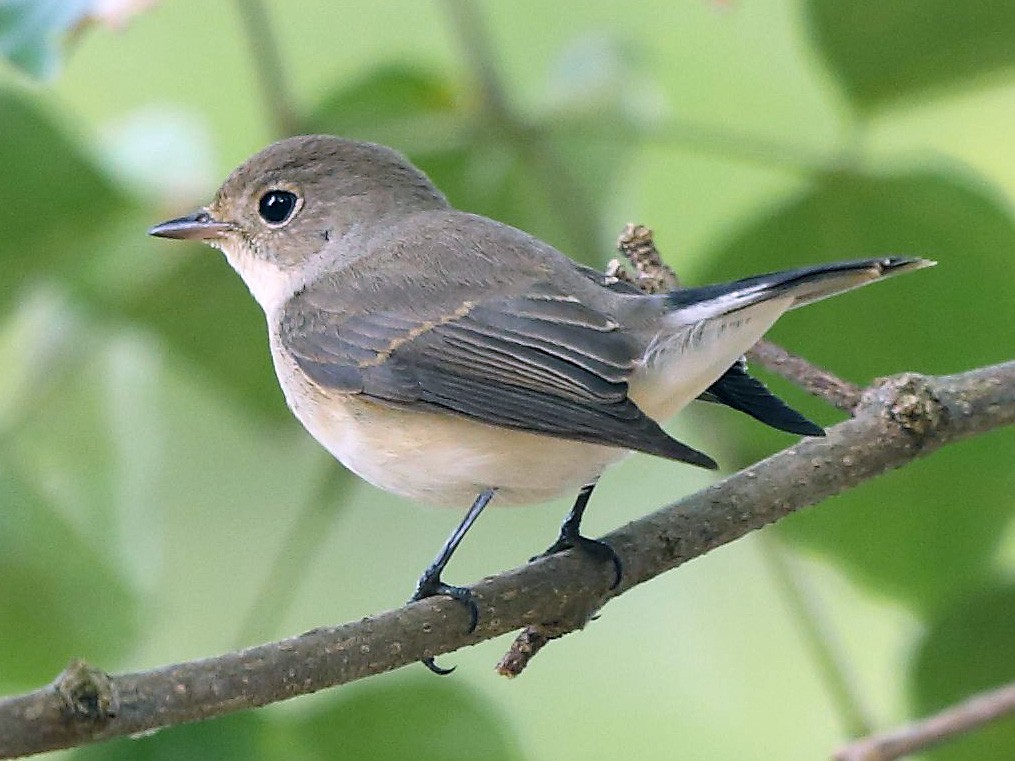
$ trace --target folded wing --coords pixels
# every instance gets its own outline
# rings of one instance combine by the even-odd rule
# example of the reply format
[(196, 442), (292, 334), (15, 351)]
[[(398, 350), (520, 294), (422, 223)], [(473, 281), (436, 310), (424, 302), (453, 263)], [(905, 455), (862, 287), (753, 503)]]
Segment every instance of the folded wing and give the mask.
[(520, 296), (445, 304), (411, 312), (396, 304), (352, 314), (342, 309), (343, 300), (320, 290), (336, 287), (325, 282), (311, 287), (288, 304), (281, 323), (281, 339), (302, 370), (318, 385), (344, 393), (360, 394), (381, 403), (467, 417), (483, 423), (654, 454), (714, 469), (714, 460), (670, 437), (627, 396), (628, 384), (638, 350), (618, 324), (605, 315), (545, 283), (535, 283)]

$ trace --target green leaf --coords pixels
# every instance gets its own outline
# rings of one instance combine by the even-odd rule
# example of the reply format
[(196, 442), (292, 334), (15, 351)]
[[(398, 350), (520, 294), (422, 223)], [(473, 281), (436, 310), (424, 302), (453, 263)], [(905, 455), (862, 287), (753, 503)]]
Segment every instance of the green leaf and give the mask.
[[(264, 751), (263, 735), (271, 730), (263, 712), (246, 712), (216, 719), (167, 728), (151, 735), (139, 738), (121, 738), (101, 744), (77, 749), (71, 757), (77, 761), (178, 761), (182, 759), (189, 761), (254, 761), (270, 758)], [(285, 754), (277, 758), (289, 758)]]
[(35, 277), (62, 277), (74, 282), (89, 263), (89, 248), (108, 229), (109, 223), (128, 208), (128, 202), (109, 180), (26, 94), (0, 89), (0, 164), (3, 168), (4, 187), (17, 191), (17, 202), (0, 203), (0, 258), (4, 263), (4, 287), (0, 289), (0, 312), (19, 293), (20, 287)]
[[(908, 370), (931, 373), (949, 373), (1008, 359), (1010, 347), (997, 337), (1015, 322), (1015, 303), (1006, 277), (1015, 243), (1015, 228), (1009, 215), (983, 190), (954, 177), (926, 172), (874, 177), (838, 175), (821, 178), (809, 192), (741, 229), (713, 256), (714, 268), (708, 280), (720, 280), (816, 262), (893, 253), (922, 255), (939, 260), (939, 266), (818, 303), (784, 317), (769, 334), (774, 341), (843, 377), (867, 385), (873, 378)], [(1002, 432), (953, 446), (779, 524), (784, 535), (835, 560), (856, 579), (922, 610), (933, 610), (988, 574), (994, 551), (1015, 510), (1010, 495), (1015, 492), (1015, 475), (1010, 466), (1011, 448), (997, 445)], [(761, 430), (750, 421), (743, 421), (742, 450), (745, 462), (755, 460), (793, 439)], [(816, 400), (803, 399), (798, 393), (786, 396), (818, 421), (832, 422), (836, 416)]]
[(0, 55), (22, 71), (39, 79), (49, 79), (55, 75), (60, 61), (60, 45), (69, 33), (87, 17), (94, 0), (6, 0), (0, 6)]
[(54, 677), (72, 658), (81, 657), (98, 664), (116, 662), (136, 640), (138, 603), (100, 547), (89, 544), (62, 517), (55, 505), (25, 479), (8, 458), (0, 460), (0, 638), (0, 681), (9, 685), (36, 686)]
[(488, 761), (521, 759), (516, 741), (504, 726), (504, 720), (488, 702), (463, 685), (436, 680), (425, 676), (394, 682), (390, 679), (342, 690), (337, 699), (315, 714), (292, 723), (288, 740), (274, 757), (292, 758), (293, 749), (303, 749), (297, 757), (308, 761), (333, 759), (338, 748), (343, 758), (377, 761), (447, 761), (481, 759)]
[[(1015, 637), (1012, 632), (1015, 619), (1015, 585), (991, 586), (966, 596), (929, 623), (927, 632), (916, 653), (910, 677), (910, 690), (916, 716), (926, 716), (959, 702), (978, 692), (1001, 686), (1015, 679)], [(979, 761), (983, 759), (1015, 758), (1015, 722), (1010, 719), (993, 723), (939, 747), (925, 756), (928, 761)]]
[(810, 0), (808, 5), (810, 26), (817, 47), (858, 108), (868, 110), (1010, 67), (1015, 63), (1015, 4), (1007, 0), (976, 0), (964, 3), (951, 0)]
[(44, 403), (39, 401), (51, 398), (80, 371), (81, 363), (95, 348), (88, 335), (88, 329), (76, 318), (65, 299), (54, 293), (40, 290), (20, 302), (12, 313), (0, 322), (0, 437), (9, 436)]

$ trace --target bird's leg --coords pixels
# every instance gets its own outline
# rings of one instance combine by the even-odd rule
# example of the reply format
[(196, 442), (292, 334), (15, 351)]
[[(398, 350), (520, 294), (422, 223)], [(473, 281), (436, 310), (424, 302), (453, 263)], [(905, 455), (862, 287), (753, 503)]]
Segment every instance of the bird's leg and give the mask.
[(614, 569), (614, 580), (610, 588), (615, 589), (622, 579), (622, 562), (613, 548), (605, 542), (583, 536), (580, 532), (580, 523), (597, 481), (594, 481), (582, 487), (573, 506), (562, 523), (558, 538), (540, 557), (551, 555), (571, 548), (575, 548), (605, 562), (610, 560)]
[[(409, 602), (413, 602), (434, 596), (445, 595), (465, 605), (469, 612), (470, 617), (469, 634), (476, 629), (479, 612), (470, 590), (466, 587), (448, 585), (441, 580), (441, 574), (464, 537), (494, 495), (495, 489), (489, 488), (480, 493), (462, 520), (449, 536), (433, 561), (423, 573)], [(445, 669), (437, 666), (432, 657), (423, 659), (423, 663), (436, 674), (443, 675), (451, 673), (454, 669)]]

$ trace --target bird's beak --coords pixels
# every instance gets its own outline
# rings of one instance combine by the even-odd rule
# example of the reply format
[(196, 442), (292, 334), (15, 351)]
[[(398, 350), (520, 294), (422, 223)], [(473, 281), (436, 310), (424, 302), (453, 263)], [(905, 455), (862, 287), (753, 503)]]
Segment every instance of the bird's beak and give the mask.
[(154, 226), (147, 233), (152, 236), (175, 239), (208, 241), (222, 237), (224, 233), (232, 229), (232, 225), (215, 220), (206, 209), (201, 209), (193, 214), (169, 220)]

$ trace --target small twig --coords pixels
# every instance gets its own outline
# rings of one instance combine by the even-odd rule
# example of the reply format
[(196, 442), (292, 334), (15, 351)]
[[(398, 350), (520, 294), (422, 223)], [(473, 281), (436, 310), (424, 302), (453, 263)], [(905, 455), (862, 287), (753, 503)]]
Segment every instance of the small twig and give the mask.
[(260, 81), (265, 104), (273, 123), (273, 130), (278, 137), (288, 137), (299, 133), (299, 123), (284, 70), (281, 53), (271, 26), (267, 11), (262, 0), (236, 0), (250, 47), (252, 63)]
[(628, 223), (617, 240), (618, 250), (633, 270), (633, 275), (629, 273), (620, 260), (614, 259), (607, 264), (606, 275), (630, 283), (646, 293), (664, 293), (677, 288), (681, 285), (678, 276), (662, 259), (654, 243), (652, 230), (642, 225)]
[(848, 744), (837, 751), (834, 756), (835, 761), (891, 761), (926, 749), (966, 733), (986, 724), (1015, 713), (1015, 682), (991, 691), (980, 693), (935, 715), (887, 732), (873, 735)]
[(747, 353), (748, 359), (756, 362), (772, 372), (779, 375), (812, 394), (821, 398), (837, 408), (851, 413), (861, 401), (862, 388), (854, 384), (850, 383), (769, 341), (761, 339)]
[(505, 89), (499, 75), (488, 30), (481, 17), (479, 8), (469, 0), (444, 0), (448, 17), (454, 27), (471, 70), (476, 79), (485, 112), (494, 121), (503, 125), (515, 125), (515, 117), (508, 103)]
[(545, 625), (533, 625), (525, 628), (518, 634), (508, 651), (497, 664), (495, 669), (500, 675), (513, 678), (521, 674), (531, 659), (549, 642), (564, 635), (567, 631)]

